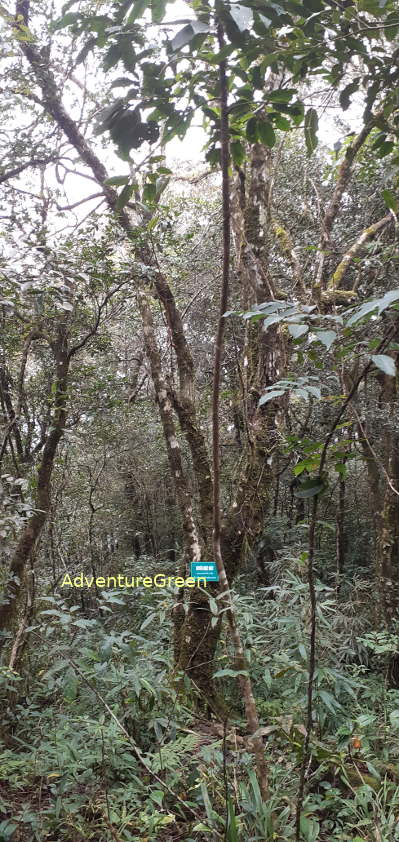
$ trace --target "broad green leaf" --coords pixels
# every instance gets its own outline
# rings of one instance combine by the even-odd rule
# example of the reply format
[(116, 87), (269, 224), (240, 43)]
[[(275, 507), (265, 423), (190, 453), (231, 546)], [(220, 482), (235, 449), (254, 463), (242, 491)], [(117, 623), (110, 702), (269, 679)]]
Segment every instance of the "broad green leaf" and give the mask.
[(302, 838), (308, 842), (315, 842), (319, 837), (320, 826), (316, 819), (310, 818), (306, 816), (302, 815), (300, 819), (300, 826)]
[(128, 87), (133, 85), (132, 80), (131, 78), (123, 77), (119, 77), (113, 81), (111, 85), (111, 88), (122, 87)]
[(213, 678), (226, 677), (224, 676), (235, 677), (241, 675), (248, 676), (248, 672), (245, 670), (235, 670), (228, 668), (224, 669), (222, 669), (213, 674)]
[(237, 825), (235, 813), (233, 803), (230, 795), (227, 795), (227, 801), (228, 815), (227, 815), (226, 842), (239, 842), (239, 838)]
[(133, 7), (127, 19), (127, 25), (132, 23), (143, 14), (145, 10), (149, 5), (150, 0), (135, 0)]
[(382, 4), (377, 0), (358, 0), (358, 7), (360, 12), (366, 12), (371, 15), (375, 17), (379, 17), (384, 14), (383, 8), (384, 2)]
[(118, 197), (116, 204), (116, 211), (122, 210), (129, 201), (132, 196), (134, 192), (134, 185), (126, 184)]
[(316, 148), (318, 144), (317, 132), (318, 128), (318, 116), (317, 111), (313, 108), (309, 108), (305, 115), (304, 129), (305, 133), (305, 141), (308, 155), (312, 154)]
[(320, 689), (319, 695), (321, 699), (328, 709), (334, 714), (335, 714), (337, 710), (340, 706), (336, 699), (332, 695), (326, 691)]
[(298, 646), (298, 650), (303, 660), (307, 660), (307, 651), (305, 645), (302, 643), (301, 642)]
[(389, 209), (393, 210), (395, 214), (399, 213), (399, 205), (397, 197), (388, 189), (383, 189), (382, 193), (385, 203)]
[(350, 96), (358, 90), (360, 81), (362, 80), (358, 76), (355, 80), (346, 86), (340, 94), (339, 98), (341, 106), (344, 111), (350, 106), (351, 101)]
[(164, 17), (166, 6), (167, 0), (151, 0), (151, 9), (152, 21), (155, 23), (160, 23)]
[(382, 298), (377, 300), (379, 315), (393, 303), (399, 301), (399, 290), (393, 290), (386, 293)]
[(321, 392), (320, 387), (319, 387), (312, 385), (305, 385), (303, 388), (310, 394), (319, 399), (321, 398)]
[(326, 330), (318, 331), (314, 330), (318, 340), (322, 342), (328, 351), (338, 335), (334, 331), (330, 330)]
[(373, 724), (376, 720), (376, 716), (372, 714), (363, 714), (359, 716), (358, 716), (356, 720), (357, 724), (361, 727), (366, 727), (369, 725)]
[(289, 120), (281, 115), (276, 115), (274, 118), (274, 123), (277, 128), (283, 131), (287, 131), (290, 130), (291, 126)]
[(230, 150), (233, 161), (236, 166), (241, 167), (245, 159), (245, 149), (242, 143), (238, 140), (233, 140), (230, 145)]
[(274, 146), (276, 141), (276, 137), (273, 126), (269, 121), (265, 120), (259, 120), (257, 124), (257, 129), (259, 140), (266, 146), (270, 148)]
[(371, 358), (374, 364), (381, 370), (386, 374), (390, 376), (395, 376), (396, 372), (396, 368), (394, 360), (390, 356), (386, 355), (372, 355)]
[(299, 498), (304, 499), (313, 497), (319, 494), (323, 490), (325, 486), (323, 480), (319, 477), (314, 478), (310, 478), (300, 483), (300, 485), (294, 491), (294, 495)]
[(390, 721), (392, 728), (397, 729), (399, 728), (399, 710), (397, 709), (398, 710), (393, 710), (390, 714)]
[(252, 117), (247, 121), (246, 128), (246, 137), (249, 142), (253, 143), (257, 142), (258, 138), (258, 132), (259, 122), (256, 117)]
[(140, 631), (144, 630), (157, 616), (156, 613), (150, 613), (140, 626)]
[(56, 31), (68, 26), (70, 26), (77, 22), (81, 18), (81, 14), (77, 12), (69, 12), (61, 18), (54, 22), (51, 26), (51, 31)]
[(288, 325), (288, 330), (292, 337), (296, 339), (306, 334), (309, 330), (309, 326), (304, 324), (299, 324), (293, 323)]
[(245, 6), (235, 3), (230, 5), (229, 11), (230, 15), (234, 21), (240, 32), (242, 32), (251, 28), (253, 21), (253, 14), (251, 9)]
[(272, 391), (268, 392), (261, 397), (259, 401), (258, 406), (261, 406), (267, 402), (271, 400), (284, 394), (285, 390), (274, 390), (276, 391)]
[(178, 51), (191, 42), (191, 41), (197, 34), (209, 32), (209, 26), (199, 21), (193, 21), (193, 22), (183, 27), (171, 41), (171, 46), (173, 51)]
[(369, 315), (375, 311), (378, 307), (378, 300), (375, 300), (363, 303), (360, 308), (356, 309), (346, 323), (346, 328), (354, 324), (355, 324), (367, 315)]
[(125, 176), (116, 176), (108, 178), (104, 183), (107, 186), (119, 186), (126, 185), (129, 181), (129, 176), (127, 175)]
[(267, 100), (274, 103), (274, 102), (289, 103), (293, 96), (297, 93), (296, 89), (290, 88), (282, 88), (267, 93)]

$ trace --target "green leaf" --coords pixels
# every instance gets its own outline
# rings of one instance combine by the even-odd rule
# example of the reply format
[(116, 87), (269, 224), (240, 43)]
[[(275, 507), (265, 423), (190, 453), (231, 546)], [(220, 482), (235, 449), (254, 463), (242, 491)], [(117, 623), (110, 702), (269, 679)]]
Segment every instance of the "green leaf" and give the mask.
[(164, 17), (166, 6), (167, 0), (151, 0), (151, 6), (152, 22), (156, 23), (160, 23)]
[(226, 842), (239, 842), (238, 830), (237, 825), (234, 809), (233, 803), (230, 794), (227, 797), (227, 820), (226, 837), (225, 835)]
[(303, 386), (303, 388), (307, 393), (312, 395), (318, 399), (322, 398), (321, 397), (321, 392), (320, 387), (307, 384)]
[(397, 199), (395, 195), (388, 189), (383, 189), (382, 193), (385, 203), (389, 209), (393, 210), (397, 215), (399, 212), (399, 204)]
[(359, 716), (358, 716), (356, 721), (358, 725), (362, 728), (372, 724), (376, 721), (376, 716), (372, 714), (363, 714)]
[(296, 89), (290, 88), (284, 88), (273, 91), (267, 93), (267, 100), (271, 102), (280, 102), (285, 103), (289, 103), (295, 93), (296, 95)]
[(252, 117), (247, 121), (246, 128), (246, 137), (249, 142), (254, 143), (258, 141), (258, 130), (259, 122), (256, 117)]
[(394, 361), (391, 356), (385, 355), (372, 355), (371, 358), (374, 364), (381, 370), (386, 374), (390, 376), (395, 376), (396, 372), (396, 366)]
[(294, 495), (299, 498), (304, 499), (310, 498), (316, 496), (325, 488), (323, 480), (319, 477), (316, 478), (309, 478), (302, 482), (298, 488), (294, 490)]
[(111, 89), (118, 87), (128, 87), (133, 85), (131, 84), (134, 84), (130, 78), (124, 77), (119, 77), (113, 81), (111, 85)]
[(127, 24), (131, 24), (138, 18), (142, 15), (145, 10), (149, 5), (149, 0), (135, 0), (133, 7), (127, 19)]
[(380, 3), (376, 0), (359, 0), (358, 5), (359, 11), (366, 12), (371, 15), (375, 17), (379, 17), (384, 13)]
[(309, 325), (302, 324), (290, 323), (288, 326), (288, 330), (292, 337), (296, 339), (309, 332)]
[(134, 185), (126, 184), (118, 197), (116, 204), (116, 210), (119, 211), (123, 209), (129, 201), (132, 196), (134, 192)]
[(144, 630), (157, 616), (157, 614), (155, 613), (150, 613), (140, 626), (140, 631)]
[(392, 728), (397, 729), (399, 728), (399, 710), (393, 710), (390, 714), (390, 723), (392, 727)]
[(258, 406), (261, 406), (267, 402), (274, 399), (275, 398), (284, 394), (285, 390), (274, 390), (276, 391), (272, 391), (268, 392), (261, 397), (259, 401)]
[(337, 337), (336, 331), (329, 330), (321, 331), (317, 330), (315, 333), (318, 340), (322, 342), (325, 346), (328, 351)]
[(305, 137), (305, 141), (308, 155), (312, 154), (316, 148), (318, 144), (317, 132), (318, 128), (318, 116), (317, 111), (313, 108), (311, 108), (306, 112), (304, 125)]
[(8, 818), (0, 823), (0, 839), (5, 842), (11, 841), (11, 839), (15, 832), (18, 828), (18, 826), (15, 822)]
[(300, 643), (298, 646), (298, 650), (302, 658), (302, 659), (306, 661), (308, 656), (307, 657), (307, 652), (306, 648), (303, 643)]
[(239, 675), (243, 675), (247, 677), (249, 673), (245, 670), (235, 670), (228, 668), (227, 668), (225, 669), (220, 670), (213, 674), (213, 678), (225, 677), (226, 676), (232, 677), (236, 677)]
[(320, 698), (329, 710), (334, 714), (335, 714), (337, 710), (340, 706), (336, 699), (329, 693), (323, 690), (322, 689), (319, 693)]
[(270, 122), (266, 120), (262, 121), (259, 120), (257, 124), (257, 131), (260, 142), (271, 149), (275, 145), (276, 141), (276, 137), (273, 126)]
[(129, 181), (129, 176), (125, 175), (127, 176), (116, 176), (108, 178), (104, 183), (107, 186), (119, 186), (126, 185)]
[(291, 126), (289, 120), (281, 115), (276, 115), (274, 118), (274, 123), (277, 128), (283, 131), (287, 131), (290, 130)]
[(359, 87), (360, 77), (357, 77), (354, 81), (347, 85), (340, 94), (339, 98), (341, 106), (344, 111), (348, 109), (351, 103), (350, 96), (357, 91)]
[(183, 27), (171, 41), (171, 47), (174, 52), (179, 50), (191, 42), (191, 41), (197, 34), (209, 32), (209, 26), (199, 21), (193, 21), (193, 22)]
[(386, 293), (381, 299), (377, 299), (376, 302), (378, 306), (378, 313), (380, 314), (392, 304), (399, 300), (399, 290), (393, 290)]
[(380, 145), (377, 151), (377, 155), (379, 158), (383, 158), (389, 154), (394, 150), (395, 146), (395, 145), (393, 141), (389, 141), (387, 140), (380, 144)]
[(51, 31), (56, 31), (72, 25), (77, 22), (81, 18), (81, 14), (77, 12), (69, 12), (61, 18), (54, 22), (51, 26)]
[(235, 3), (230, 5), (229, 13), (240, 32), (243, 32), (251, 28), (253, 21), (253, 14), (251, 9), (243, 5)]
[(377, 309), (378, 305), (378, 301), (377, 299), (367, 302), (361, 305), (361, 307), (355, 310), (355, 311), (347, 321), (345, 326), (348, 327), (356, 323), (361, 320), (364, 316), (369, 315)]
[(245, 159), (245, 149), (243, 144), (239, 140), (235, 140), (231, 142), (230, 147), (231, 156), (234, 163), (237, 167), (241, 167)]

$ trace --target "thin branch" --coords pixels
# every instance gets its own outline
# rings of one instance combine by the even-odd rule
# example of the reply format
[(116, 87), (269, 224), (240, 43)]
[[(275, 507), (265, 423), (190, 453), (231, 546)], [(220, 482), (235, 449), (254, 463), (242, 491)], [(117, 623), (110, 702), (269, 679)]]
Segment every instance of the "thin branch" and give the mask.
[(399, 492), (394, 486), (385, 467), (381, 461), (378, 457), (370, 441), (364, 428), (358, 413), (355, 407), (353, 405), (352, 410), (357, 420), (360, 431), (365, 441), (367, 448), (370, 452), (376, 464), (382, 471), (386, 479), (388, 485), (392, 492), (398, 496), (399, 496)]
[(339, 264), (328, 282), (328, 290), (335, 290), (340, 286), (352, 260), (356, 257), (364, 244), (388, 224), (393, 218), (390, 212), (388, 214), (364, 230), (346, 253)]
[(319, 254), (315, 282), (316, 287), (323, 285), (323, 275), (326, 253), (330, 247), (332, 230), (340, 208), (342, 198), (350, 180), (352, 173), (352, 167), (359, 150), (361, 149), (381, 114), (381, 112), (379, 112), (370, 118), (357, 136), (348, 147), (338, 173), (338, 179), (333, 194), (322, 219), (322, 229), (319, 247)]
[(72, 357), (85, 346), (90, 339), (94, 336), (97, 331), (100, 324), (102, 314), (107, 304), (111, 299), (122, 287), (129, 282), (126, 278), (108, 292), (101, 303), (98, 307), (96, 318), (92, 327), (84, 337), (69, 350), (68, 359)]
[(51, 157), (42, 159), (31, 159), (25, 163), (3, 173), (0, 173), (0, 184), (5, 182), (17, 176), (24, 171), (30, 167), (42, 166), (56, 161), (52, 155)]
[(87, 197), (76, 202), (71, 205), (63, 206), (56, 205), (58, 211), (69, 211), (87, 202), (98, 198), (103, 196), (103, 192), (98, 192), (93, 194), (92, 194)]

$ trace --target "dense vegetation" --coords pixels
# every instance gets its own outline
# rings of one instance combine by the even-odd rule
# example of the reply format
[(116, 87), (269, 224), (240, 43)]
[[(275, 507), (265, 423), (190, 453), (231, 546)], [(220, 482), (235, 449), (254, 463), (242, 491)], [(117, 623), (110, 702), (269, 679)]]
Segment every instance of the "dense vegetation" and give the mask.
[[(394, 0), (278, 0), (190, 0), (72, 0), (62, 8), (46, 0), (18, 0), (16, 8), (0, 7), (2, 77), (0, 195), (0, 407), (1, 593), (0, 610), (0, 841), (184, 842), (263, 840), (390, 842), (399, 839), (399, 377), (398, 178), (398, 7)], [(184, 586), (192, 561), (215, 561), (220, 579), (201, 588)], [(194, 125), (202, 127), (203, 151), (190, 156)], [(157, 575), (178, 578), (161, 588), (145, 584)]]

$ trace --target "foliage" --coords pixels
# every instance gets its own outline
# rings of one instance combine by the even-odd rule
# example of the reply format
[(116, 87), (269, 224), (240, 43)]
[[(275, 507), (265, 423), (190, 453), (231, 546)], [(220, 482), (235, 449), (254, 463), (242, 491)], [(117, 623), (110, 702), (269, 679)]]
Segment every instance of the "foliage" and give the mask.
[[(2, 10), (4, 86), (2, 97), (0, 360), (2, 599), (0, 606), (1, 671), (0, 840), (130, 842), (273, 840), (388, 842), (399, 838), (399, 683), (397, 611), (399, 604), (398, 320), (397, 229), (397, 9), (393, 0), (335, 3), (317, 0), (191, 2), (177, 22), (171, 0), (81, 1), (55, 12), (51, 4), (18, 4), (16, 17)], [(175, 575), (186, 570), (192, 545), (208, 558), (212, 544), (211, 397), (224, 215), (219, 194), (221, 137), (220, 66), (227, 70), (232, 287), (226, 317), (219, 420), (222, 470), (223, 552), (245, 659), (238, 664), (221, 593), (91, 587), (63, 588), (64, 573), (89, 577)], [(251, 677), (268, 771), (269, 798), (262, 799), (246, 722), (241, 680)], [(192, 165), (174, 161), (168, 142), (186, 138), (199, 121), (205, 132), (205, 159)], [(214, 708), (213, 686), (229, 708)], [(301, 767), (305, 772), (303, 797), (297, 798)]]

